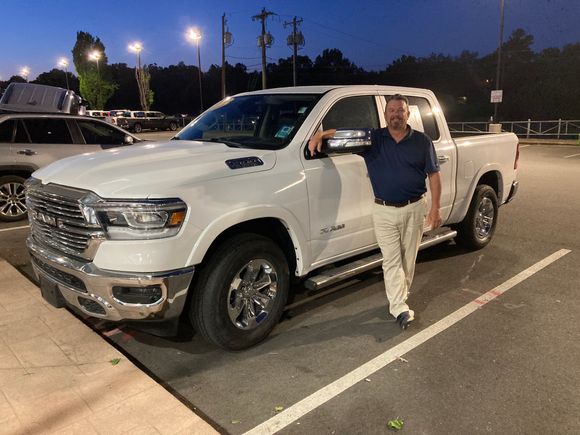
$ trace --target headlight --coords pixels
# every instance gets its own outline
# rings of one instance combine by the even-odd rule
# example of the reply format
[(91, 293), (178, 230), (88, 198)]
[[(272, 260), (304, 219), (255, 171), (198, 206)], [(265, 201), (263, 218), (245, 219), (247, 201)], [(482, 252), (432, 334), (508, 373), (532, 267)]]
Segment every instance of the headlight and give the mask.
[(108, 238), (114, 240), (143, 240), (165, 238), (177, 235), (185, 219), (187, 210), (186, 204), (179, 200), (147, 200), (135, 202), (118, 202), (105, 200), (92, 204), (90, 202), (84, 205), (83, 212), (85, 218), (89, 223), (98, 225), (104, 229)]

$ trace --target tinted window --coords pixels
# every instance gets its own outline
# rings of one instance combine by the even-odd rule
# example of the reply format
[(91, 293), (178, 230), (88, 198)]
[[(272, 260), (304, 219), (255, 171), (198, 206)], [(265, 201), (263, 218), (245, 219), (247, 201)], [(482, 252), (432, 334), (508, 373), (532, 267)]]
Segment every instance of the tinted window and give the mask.
[(15, 143), (30, 143), (30, 141), (29, 137), (22, 120), (18, 120), (20, 121), (17, 121), (17, 125), (16, 132), (14, 140)]
[(374, 96), (358, 96), (343, 99), (334, 104), (322, 121), (323, 130), (343, 128), (341, 129), (356, 128), (379, 128), (379, 121)]
[(426, 134), (434, 141), (438, 140), (440, 136), (436, 120), (434, 116), (430, 105), (427, 99), (419, 97), (408, 96), (410, 106), (417, 106), (419, 110), (425, 134)]
[(23, 120), (30, 136), (31, 141), (35, 143), (62, 144), (71, 144), (72, 142), (71, 135), (64, 119), (52, 119), (48, 118), (46, 119), (29, 119)]
[(14, 121), (10, 120), (8, 120), (0, 124), (0, 143), (7, 143), (12, 142), (12, 138), (13, 132)]
[(88, 121), (78, 121), (78, 125), (85, 140), (86, 144), (116, 145), (123, 145), (124, 143), (125, 134), (122, 132), (107, 125), (100, 123)]

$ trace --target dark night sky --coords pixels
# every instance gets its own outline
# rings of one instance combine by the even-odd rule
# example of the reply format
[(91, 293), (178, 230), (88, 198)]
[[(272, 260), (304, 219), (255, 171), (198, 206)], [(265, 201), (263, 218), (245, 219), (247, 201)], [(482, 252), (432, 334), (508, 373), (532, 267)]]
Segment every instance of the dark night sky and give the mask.
[[(129, 43), (136, 40), (143, 42), (142, 62), (167, 66), (182, 61), (188, 64), (197, 64), (197, 49), (184, 37), (187, 27), (197, 27), (202, 31), (201, 52), (202, 69), (206, 70), (210, 64), (221, 64), (221, 16), (224, 12), (235, 43), (226, 51), (228, 63), (245, 63), (250, 70), (261, 69), (261, 60), (256, 41), (261, 26), (250, 18), (265, 8), (279, 15), (268, 18), (267, 27), (276, 40), (267, 53), (270, 63), (289, 56), (291, 52), (285, 41), (291, 30), (282, 24), (296, 16), (304, 20), (300, 28), (307, 43), (299, 53), (310, 56), (312, 60), (326, 48), (338, 48), (353, 62), (366, 70), (380, 70), (402, 55), (426, 56), (432, 53), (457, 55), (464, 50), (477, 51), (481, 56), (496, 50), (499, 37), (500, 0), (294, 0), (290, 1), (276, 0), (97, 0), (92, 2), (80, 0), (1, 0), (0, 79), (5, 80), (19, 73), (21, 67), (29, 66), (31, 80), (56, 66), (57, 59), (62, 56), (72, 59), (71, 52), (76, 40), (76, 32), (82, 30), (100, 38), (105, 45), (109, 63), (123, 62), (133, 67), (137, 58), (126, 49)], [(580, 42), (580, 0), (505, 0), (505, 41), (514, 29), (521, 27), (535, 38), (534, 51)]]

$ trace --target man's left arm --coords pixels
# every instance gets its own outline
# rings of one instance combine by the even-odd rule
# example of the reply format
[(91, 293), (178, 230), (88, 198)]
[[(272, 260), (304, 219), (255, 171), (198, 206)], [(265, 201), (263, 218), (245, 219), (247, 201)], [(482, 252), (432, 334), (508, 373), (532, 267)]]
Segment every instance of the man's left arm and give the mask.
[(431, 197), (431, 207), (428, 213), (427, 218), (427, 223), (430, 229), (434, 229), (440, 227), (442, 224), (442, 220), (440, 212), (441, 183), (440, 171), (428, 173), (429, 185)]

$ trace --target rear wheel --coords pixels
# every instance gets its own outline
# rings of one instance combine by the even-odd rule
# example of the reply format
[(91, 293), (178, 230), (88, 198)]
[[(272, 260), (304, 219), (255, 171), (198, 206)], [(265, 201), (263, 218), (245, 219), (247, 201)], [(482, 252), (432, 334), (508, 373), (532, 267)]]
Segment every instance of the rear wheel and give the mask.
[(169, 130), (173, 131), (177, 130), (177, 124), (175, 122), (171, 122), (169, 125)]
[(193, 326), (205, 339), (225, 349), (234, 350), (241, 350), (256, 344), (265, 339), (278, 322), (283, 312), (289, 292), (289, 271), (286, 258), (280, 248), (269, 239), (259, 235), (246, 233), (233, 237), (218, 248), (201, 270), (195, 285), (190, 313)]
[(133, 129), (135, 133), (141, 133), (142, 131), (142, 125), (140, 123), (136, 123), (136, 125), (135, 123)]
[(476, 250), (483, 248), (491, 241), (497, 225), (498, 211), (498, 203), (497, 196), (493, 188), (487, 185), (479, 185), (475, 190), (468, 212), (463, 221), (457, 227), (458, 234), (455, 239), (458, 244), (469, 249)]
[(25, 178), (18, 176), (11, 175), (0, 177), (0, 221), (8, 222), (21, 220), (27, 218), (27, 213), (25, 197), (25, 191), (24, 186)]

